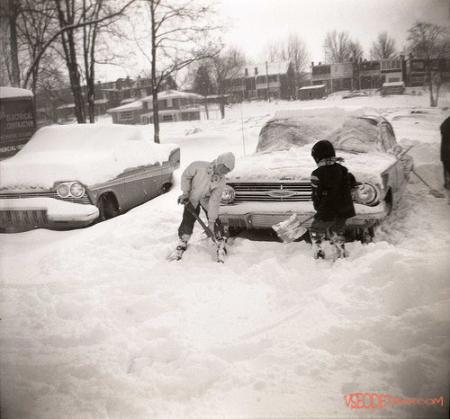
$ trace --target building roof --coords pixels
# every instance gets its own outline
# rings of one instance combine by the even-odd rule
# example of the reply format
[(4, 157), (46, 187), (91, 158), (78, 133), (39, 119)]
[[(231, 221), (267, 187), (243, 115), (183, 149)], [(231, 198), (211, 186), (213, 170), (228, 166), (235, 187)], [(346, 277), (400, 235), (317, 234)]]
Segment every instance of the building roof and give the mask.
[(383, 87), (404, 87), (405, 85), (406, 84), (402, 81), (399, 81), (395, 82), (384, 82), (382, 86)]
[(2, 87), (4, 86), (0, 87), (0, 98), (3, 99), (7, 98), (28, 97), (33, 97), (33, 95), (32, 91), (20, 88), (12, 87), (8, 86)]
[[(167, 90), (158, 93), (158, 100), (171, 99), (184, 98), (201, 99), (204, 98), (200, 95), (193, 93), (179, 91), (173, 90)], [(142, 101), (147, 102), (151, 102), (153, 99), (152, 94), (141, 99)]]
[(142, 109), (142, 100), (138, 100), (113, 108), (107, 110), (107, 113), (114, 113), (118, 112), (135, 110)]
[(323, 88), (326, 86), (323, 84), (319, 84), (321, 85), (317, 85), (305, 86), (298, 89), (300, 90), (310, 90)]
[(256, 75), (271, 75), (284, 74), (287, 72), (289, 65), (289, 61), (282, 61), (278, 62), (268, 62), (260, 63), (252, 65), (248, 65), (243, 68), (240, 76), (245, 76), (245, 69), (249, 70), (248, 71), (248, 76), (255, 76), (254, 69), (257, 68), (258, 74)]

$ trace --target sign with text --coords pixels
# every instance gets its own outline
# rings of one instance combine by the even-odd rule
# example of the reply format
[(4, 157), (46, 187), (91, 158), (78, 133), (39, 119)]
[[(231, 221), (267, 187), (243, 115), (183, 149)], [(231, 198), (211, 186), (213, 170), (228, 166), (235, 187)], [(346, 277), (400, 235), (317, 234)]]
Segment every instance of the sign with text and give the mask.
[(33, 134), (36, 128), (32, 97), (22, 97), (18, 98), (5, 98), (0, 100), (0, 159), (12, 156), (16, 153), (23, 147)]

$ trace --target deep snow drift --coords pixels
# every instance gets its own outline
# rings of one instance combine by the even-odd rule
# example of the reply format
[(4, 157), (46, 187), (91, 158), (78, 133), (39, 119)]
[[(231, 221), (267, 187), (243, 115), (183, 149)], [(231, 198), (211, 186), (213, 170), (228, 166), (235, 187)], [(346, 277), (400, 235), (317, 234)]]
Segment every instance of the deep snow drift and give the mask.
[[(167, 262), (165, 258), (174, 245), (182, 208), (176, 205), (179, 184), (166, 194), (115, 219), (85, 229), (62, 232), (40, 230), (18, 234), (0, 235), (1, 313), (1, 396), (2, 418), (244, 418), (445, 417), (448, 411), (449, 309), (450, 208), (443, 199), (433, 198), (419, 181), (412, 177), (400, 208), (377, 230), (374, 244), (349, 243), (350, 257), (336, 262), (312, 260), (310, 247), (305, 241), (288, 244), (237, 237), (231, 245), (225, 265), (215, 264), (212, 249), (198, 228), (182, 262)], [(195, 159), (213, 160), (220, 152), (233, 151), (239, 156), (253, 152), (261, 125), (277, 110), (306, 107), (343, 106), (354, 108), (369, 106), (379, 109), (392, 123), (402, 146), (415, 145), (412, 149), (416, 170), (436, 188), (441, 188), (442, 172), (439, 160), (439, 125), (450, 111), (427, 108), (427, 96), (396, 97), (375, 97), (288, 103), (251, 103), (229, 109), (225, 120), (162, 124), (162, 142), (181, 146), (182, 168)], [(446, 396), (446, 406), (394, 406), (381, 409), (352, 410), (345, 404), (344, 395), (357, 392), (385, 393), (397, 397), (423, 399)]]

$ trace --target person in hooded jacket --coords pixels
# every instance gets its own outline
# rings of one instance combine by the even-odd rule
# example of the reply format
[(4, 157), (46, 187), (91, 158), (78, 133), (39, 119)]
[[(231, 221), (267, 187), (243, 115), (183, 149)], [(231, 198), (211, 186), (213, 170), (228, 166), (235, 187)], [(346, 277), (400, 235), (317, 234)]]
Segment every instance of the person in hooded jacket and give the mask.
[(191, 163), (184, 171), (181, 177), (181, 187), (182, 193), (178, 198), (178, 203), (185, 205), (182, 220), (178, 230), (179, 242), (177, 249), (185, 250), (188, 242), (192, 234), (196, 219), (186, 207), (186, 203), (190, 202), (196, 213), (200, 213), (202, 207), (208, 218), (208, 227), (217, 236), (223, 237), (223, 228), (218, 219), (219, 209), (221, 199), (225, 186), (225, 175), (234, 169), (235, 161), (234, 153), (228, 152), (218, 156), (213, 162), (201, 161), (196, 161)]
[(355, 213), (351, 192), (352, 187), (356, 186), (356, 182), (354, 176), (340, 163), (344, 160), (336, 157), (334, 147), (329, 141), (321, 140), (313, 146), (311, 154), (318, 166), (311, 174), (312, 198), (313, 204), (316, 211), (310, 230), (310, 236), (313, 248), (313, 257), (316, 259), (321, 258), (325, 258), (325, 253), (321, 245), (323, 241), (328, 237), (336, 249), (337, 253), (337, 257), (346, 257), (347, 255), (345, 248), (345, 227), (346, 219), (353, 217)]
[(444, 177), (444, 187), (447, 194), (448, 204), (450, 204), (450, 116), (444, 120), (440, 127), (441, 135), (441, 148), (440, 152), (441, 160), (443, 165)]

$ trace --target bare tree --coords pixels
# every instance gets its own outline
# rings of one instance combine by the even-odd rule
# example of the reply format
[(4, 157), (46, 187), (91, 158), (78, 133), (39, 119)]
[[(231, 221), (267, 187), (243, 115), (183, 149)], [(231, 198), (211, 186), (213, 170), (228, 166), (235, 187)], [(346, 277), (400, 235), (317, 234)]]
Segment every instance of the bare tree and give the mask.
[(5, 69), (8, 74), (8, 78), (12, 86), (19, 87), (20, 83), (19, 51), (17, 29), (17, 21), (20, 14), (21, 6), (19, 0), (3, 0), (0, 4), (0, 15), (2, 27), (2, 31), (7, 32), (7, 37), (8, 41), (4, 44), (5, 49), (3, 49), (2, 54), (8, 53), (6, 57), (2, 60), (2, 64), (6, 67)]
[(354, 62), (358, 62), (363, 59), (364, 53), (361, 44), (357, 41), (350, 41), (349, 46), (349, 60)]
[(378, 35), (377, 40), (373, 43), (370, 51), (370, 55), (372, 59), (377, 60), (382, 60), (394, 58), (397, 54), (395, 43), (394, 39), (388, 36), (387, 32), (383, 32)]
[(265, 50), (265, 60), (270, 62), (287, 61), (293, 65), (289, 69), (293, 74), (293, 90), (297, 91), (303, 74), (309, 62), (309, 54), (305, 44), (301, 38), (296, 34), (291, 34), (283, 41), (276, 41), (268, 44)]
[(338, 32), (335, 30), (327, 33), (323, 46), (325, 61), (329, 63), (340, 63), (347, 62), (351, 60), (351, 40), (347, 32)]
[(152, 96), (152, 107), (154, 130), (154, 139), (155, 143), (160, 143), (159, 132), (160, 134), (158, 99), (158, 92), (167, 78), (194, 62), (211, 56), (211, 50), (207, 35), (217, 27), (207, 22), (212, 15), (212, 8), (194, 1), (182, 0), (145, 0), (150, 14), (150, 57), (145, 53), (151, 64)]
[(241, 73), (247, 61), (244, 54), (237, 48), (232, 47), (227, 49), (223, 49), (220, 54), (218, 54), (212, 58), (212, 67), (215, 80), (219, 97), (220, 110), (222, 119), (225, 117), (225, 106), (226, 80), (229, 79), (234, 79)]
[(439, 92), (442, 82), (442, 73), (440, 61), (448, 56), (450, 52), (450, 38), (448, 30), (440, 26), (424, 22), (418, 22), (411, 27), (408, 32), (409, 52), (416, 57), (424, 60), (425, 68), (425, 84), (428, 85), (430, 96), (430, 106), (434, 107), (438, 106)]
[[(21, 0), (21, 9), (16, 24), (20, 42), (23, 47), (25, 56), (19, 61), (24, 74), (22, 78), (22, 87), (31, 89), (35, 94), (41, 69), (40, 60), (36, 61), (35, 65), (31, 67), (30, 64), (34, 62), (36, 58), (39, 54), (49, 35), (54, 29), (55, 10), (53, 0)], [(30, 73), (27, 72), (30, 66)]]

